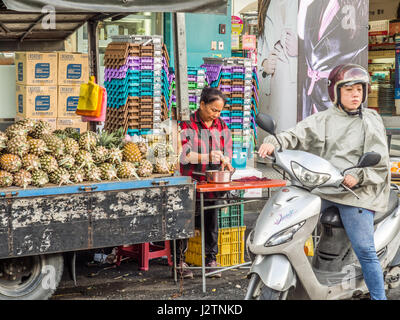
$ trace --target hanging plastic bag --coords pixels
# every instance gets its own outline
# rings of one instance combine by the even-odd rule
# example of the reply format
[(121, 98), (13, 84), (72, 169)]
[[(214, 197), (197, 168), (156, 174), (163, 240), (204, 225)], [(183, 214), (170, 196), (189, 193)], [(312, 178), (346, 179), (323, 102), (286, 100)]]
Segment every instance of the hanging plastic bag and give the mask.
[(98, 105), (96, 109), (92, 111), (93, 110), (81, 110), (76, 112), (78, 115), (92, 117), (99, 117), (101, 113), (102, 109), (103, 97), (103, 92), (106, 90), (102, 87), (99, 87), (100, 89), (98, 101)]
[(102, 91), (99, 85), (95, 83), (95, 77), (91, 76), (88, 83), (81, 84), (78, 104), (76, 114), (81, 115), (85, 115), (85, 111), (96, 111), (99, 106), (99, 100), (102, 99)]
[(97, 117), (93, 116), (82, 116), (82, 121), (87, 122), (91, 121), (104, 122), (106, 117), (107, 98), (107, 92), (105, 88), (101, 88), (103, 89), (102, 102), (101, 111), (99, 116)]

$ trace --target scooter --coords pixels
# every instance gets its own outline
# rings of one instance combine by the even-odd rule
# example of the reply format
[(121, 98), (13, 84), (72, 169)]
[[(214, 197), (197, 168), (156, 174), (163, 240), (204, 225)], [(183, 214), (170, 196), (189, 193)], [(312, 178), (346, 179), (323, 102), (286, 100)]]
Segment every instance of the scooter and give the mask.
[[(267, 300), (302, 299), (323, 300), (350, 299), (365, 295), (369, 292), (364, 281), (361, 268), (341, 221), (338, 209), (333, 206), (321, 213), (321, 198), (312, 191), (316, 188), (328, 187), (339, 192), (345, 188), (357, 197), (356, 193), (342, 184), (344, 174), (349, 168), (342, 172), (325, 159), (304, 151), (286, 150), (275, 150), (273, 156), (268, 156), (272, 162), (289, 176), (290, 185), (278, 189), (264, 206), (257, 220), (255, 227), (250, 233), (246, 241), (246, 249), (252, 260), (252, 265), (248, 274), (249, 282), (245, 300)], [(388, 210), (384, 212), (376, 212), (374, 218), (375, 231), (374, 235), (375, 247), (384, 273), (385, 289), (396, 288), (400, 283), (400, 214), (399, 189), (397, 185), (392, 185), (390, 195)], [(259, 113), (255, 121), (260, 128), (275, 136), (275, 123), (269, 115)], [(372, 167), (380, 161), (381, 156), (374, 152), (368, 152), (360, 157), (357, 168)], [(320, 238), (315, 247), (315, 253), (312, 258), (307, 255), (304, 249), (305, 242), (312, 236), (316, 239), (316, 231)]]

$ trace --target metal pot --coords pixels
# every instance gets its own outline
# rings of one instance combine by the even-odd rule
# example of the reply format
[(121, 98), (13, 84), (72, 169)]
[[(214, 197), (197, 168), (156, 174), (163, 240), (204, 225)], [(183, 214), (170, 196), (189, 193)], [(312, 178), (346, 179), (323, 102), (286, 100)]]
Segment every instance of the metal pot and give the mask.
[(235, 170), (231, 172), (228, 170), (223, 171), (219, 170), (206, 170), (205, 173), (197, 172), (192, 172), (194, 173), (192, 174), (205, 176), (208, 183), (229, 183), (231, 182), (231, 178)]

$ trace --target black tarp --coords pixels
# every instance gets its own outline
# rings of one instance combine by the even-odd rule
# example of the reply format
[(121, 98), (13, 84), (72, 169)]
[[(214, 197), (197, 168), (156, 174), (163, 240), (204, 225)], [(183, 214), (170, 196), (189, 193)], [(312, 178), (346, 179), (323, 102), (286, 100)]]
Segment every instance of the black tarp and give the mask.
[(105, 13), (110, 12), (171, 12), (190, 12), (194, 13), (227, 14), (227, 0), (142, 0), (2, 0), (8, 9), (23, 12), (41, 12), (44, 7), (49, 6), (53, 7), (55, 11), (76, 12), (101, 12)]

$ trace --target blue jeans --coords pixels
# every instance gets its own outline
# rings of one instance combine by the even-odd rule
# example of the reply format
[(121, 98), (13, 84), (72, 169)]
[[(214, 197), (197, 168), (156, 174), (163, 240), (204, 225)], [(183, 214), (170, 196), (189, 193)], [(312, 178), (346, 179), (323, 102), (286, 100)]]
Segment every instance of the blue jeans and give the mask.
[(335, 203), (323, 199), (322, 202), (321, 212), (334, 204), (339, 210), (341, 219), (348, 237), (351, 243), (353, 249), (360, 263), (362, 270), (365, 282), (369, 290), (370, 294), (372, 300), (386, 300), (384, 285), (384, 281), (382, 269), (377, 255), (374, 243), (374, 226), (373, 222), (374, 216), (374, 212), (366, 209), (349, 206)]

